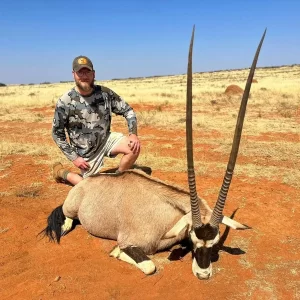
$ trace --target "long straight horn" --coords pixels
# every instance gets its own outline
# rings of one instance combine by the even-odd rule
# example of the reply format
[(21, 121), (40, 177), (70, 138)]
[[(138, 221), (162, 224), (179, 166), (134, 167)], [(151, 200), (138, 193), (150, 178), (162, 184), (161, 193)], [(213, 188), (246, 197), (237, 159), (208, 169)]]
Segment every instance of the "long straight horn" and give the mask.
[(222, 218), (222, 214), (225, 204), (234, 169), (238, 153), (241, 136), (245, 114), (251, 86), (256, 66), (261, 47), (266, 33), (266, 30), (265, 30), (257, 49), (248, 77), (241, 103), (239, 113), (237, 120), (233, 142), (230, 156), (226, 171), (216, 204), (214, 208), (210, 223), (213, 225), (216, 225), (220, 223)]
[(196, 188), (195, 174), (194, 170), (193, 151), (193, 147), (192, 124), (192, 58), (194, 37), (195, 25), (193, 28), (191, 40), (189, 50), (188, 62), (187, 75), (187, 91), (186, 114), (186, 138), (187, 156), (188, 176), (188, 180), (190, 192), (190, 196), (192, 217), (193, 227), (199, 227), (202, 225), (199, 205), (198, 202), (198, 198)]

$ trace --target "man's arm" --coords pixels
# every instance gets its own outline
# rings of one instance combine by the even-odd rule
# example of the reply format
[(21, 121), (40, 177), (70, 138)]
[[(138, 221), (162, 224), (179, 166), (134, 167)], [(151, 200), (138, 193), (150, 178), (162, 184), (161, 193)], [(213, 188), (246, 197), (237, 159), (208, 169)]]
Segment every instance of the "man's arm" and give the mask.
[(130, 147), (131, 149), (134, 153), (139, 152), (140, 148), (140, 143), (137, 134), (137, 120), (136, 115), (134, 111), (130, 105), (126, 102), (125, 103), (124, 99), (112, 91), (111, 92), (111, 89), (109, 94), (111, 98), (111, 102), (112, 112), (118, 115), (122, 115), (127, 121), (129, 134)]
[(74, 161), (78, 156), (75, 151), (73, 151), (71, 147), (67, 141), (65, 130), (68, 120), (68, 107), (59, 99), (56, 106), (54, 116), (52, 127), (52, 135), (53, 139), (57, 145), (64, 154), (69, 160)]
[(114, 92), (110, 90), (109, 91), (109, 96), (111, 99), (111, 104), (112, 112), (118, 115), (122, 115), (127, 121), (129, 134), (130, 136), (132, 134), (137, 135), (137, 120), (136, 115), (132, 108), (124, 99)]

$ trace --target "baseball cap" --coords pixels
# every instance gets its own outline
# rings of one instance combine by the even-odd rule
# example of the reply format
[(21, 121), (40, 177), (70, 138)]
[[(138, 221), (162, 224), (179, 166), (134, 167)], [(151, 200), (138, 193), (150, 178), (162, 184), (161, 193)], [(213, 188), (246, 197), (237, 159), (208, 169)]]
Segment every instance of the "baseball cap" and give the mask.
[(84, 56), (77, 56), (73, 61), (73, 70), (76, 72), (83, 68), (87, 68), (92, 71), (93, 70), (93, 66), (92, 62), (88, 57)]

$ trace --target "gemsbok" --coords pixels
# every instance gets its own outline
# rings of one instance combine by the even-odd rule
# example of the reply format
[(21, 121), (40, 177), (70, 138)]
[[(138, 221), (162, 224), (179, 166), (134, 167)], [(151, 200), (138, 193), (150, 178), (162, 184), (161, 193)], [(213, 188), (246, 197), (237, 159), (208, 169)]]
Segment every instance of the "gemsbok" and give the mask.
[(223, 215), (223, 211), (234, 169), (239, 147), (248, 98), (259, 54), (267, 30), (265, 30), (258, 47), (252, 64), (239, 110), (231, 152), (226, 171), (216, 204), (212, 210), (205, 201), (197, 196), (193, 156), (192, 125), (192, 58), (195, 26), (191, 38), (188, 57), (187, 80), (186, 125), (186, 141), (189, 191), (156, 179), (138, 170), (128, 170), (120, 174), (100, 174), (85, 179), (71, 189), (63, 205), (55, 208), (48, 218), (48, 225), (42, 232), (51, 240), (59, 243), (62, 236), (71, 230), (73, 219), (78, 219), (83, 227), (91, 234), (98, 237), (116, 240), (118, 245), (111, 251), (110, 255), (134, 265), (147, 274), (153, 274), (156, 269), (155, 265), (147, 255), (152, 254), (170, 247), (186, 238), (190, 238), (193, 246), (192, 253), (193, 258), (192, 269), (195, 276), (200, 279), (208, 279), (212, 274), (211, 258), (212, 248), (219, 240), (219, 224), (222, 223), (234, 229), (248, 229), (249, 227)]

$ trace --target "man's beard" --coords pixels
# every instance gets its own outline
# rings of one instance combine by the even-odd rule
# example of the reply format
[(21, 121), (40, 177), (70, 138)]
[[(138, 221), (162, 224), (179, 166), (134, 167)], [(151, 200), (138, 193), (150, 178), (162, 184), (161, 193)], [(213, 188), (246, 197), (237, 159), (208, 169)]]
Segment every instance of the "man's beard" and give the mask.
[(94, 88), (94, 81), (93, 79), (90, 83), (88, 82), (80, 82), (80, 81), (75, 79), (76, 86), (77, 86), (79, 90), (81, 90), (85, 92), (92, 92)]

